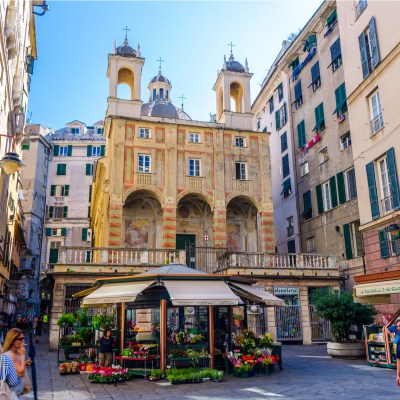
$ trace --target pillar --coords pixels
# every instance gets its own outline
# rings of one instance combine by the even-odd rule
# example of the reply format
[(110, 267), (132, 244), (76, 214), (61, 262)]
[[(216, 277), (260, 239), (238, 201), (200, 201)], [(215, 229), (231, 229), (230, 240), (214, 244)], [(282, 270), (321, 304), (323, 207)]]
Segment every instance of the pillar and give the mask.
[(209, 343), (211, 359), (210, 360), (210, 367), (214, 369), (214, 355), (215, 357), (214, 350), (215, 346), (214, 339), (214, 306), (210, 305), (209, 308)]
[(312, 337), (311, 326), (309, 306), (308, 287), (307, 286), (303, 287), (301, 285), (299, 289), (301, 294), (299, 296), (301, 311), (302, 326), (303, 344), (312, 344)]
[(261, 252), (265, 252), (274, 253), (275, 251), (274, 227), (273, 212), (263, 211), (260, 213), (261, 231)]
[(163, 209), (162, 224), (162, 249), (176, 249), (176, 207), (166, 207)]
[(51, 312), (51, 318), (49, 322), (49, 334), (50, 350), (57, 350), (58, 346), (59, 334), (59, 327), (57, 324), (57, 320), (63, 311), (64, 307), (64, 283), (62, 280), (60, 283), (60, 279), (64, 279), (55, 276), (55, 280), (53, 292), (53, 302)]
[(215, 208), (213, 218), (213, 236), (214, 246), (221, 248), (226, 248), (227, 244), (226, 223), (226, 208)]
[(106, 241), (106, 246), (111, 247), (124, 247), (123, 237), (124, 237), (122, 230), (123, 229), (122, 224), (122, 220), (123, 222), (122, 216), (123, 206), (118, 204), (111, 204), (109, 211), (109, 219), (108, 240), (108, 244)]
[[(125, 303), (121, 303), (120, 316), (120, 352), (121, 356), (123, 354), (122, 351), (124, 349), (124, 345), (125, 327)], [(123, 364), (121, 359), (121, 365)]]
[(166, 362), (167, 340), (167, 300), (163, 299), (161, 300), (160, 301), (160, 368), (164, 373), (166, 369)]

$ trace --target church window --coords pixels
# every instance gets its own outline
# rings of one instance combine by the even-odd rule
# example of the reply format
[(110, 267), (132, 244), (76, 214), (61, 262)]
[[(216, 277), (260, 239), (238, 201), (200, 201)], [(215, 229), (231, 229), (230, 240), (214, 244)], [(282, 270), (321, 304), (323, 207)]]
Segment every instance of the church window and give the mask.
[(197, 176), (197, 177), (201, 176), (201, 160), (199, 159), (189, 159), (189, 176)]
[(156, 89), (154, 87), (153, 92), (153, 101), (156, 101), (157, 97), (156, 93)]
[(160, 100), (163, 100), (164, 94), (164, 89), (162, 88), (160, 88)]
[(235, 176), (237, 180), (246, 180), (247, 178), (247, 163), (237, 162), (235, 164)]
[(151, 136), (151, 129), (147, 128), (139, 128), (139, 132), (138, 134), (139, 138), (150, 138)]
[(235, 147), (246, 147), (246, 138), (242, 137), (235, 137)]
[(189, 142), (194, 143), (198, 143), (202, 142), (200, 140), (200, 134), (198, 133), (189, 133)]
[(151, 157), (150, 155), (140, 154), (138, 156), (138, 172), (143, 173), (150, 173)]

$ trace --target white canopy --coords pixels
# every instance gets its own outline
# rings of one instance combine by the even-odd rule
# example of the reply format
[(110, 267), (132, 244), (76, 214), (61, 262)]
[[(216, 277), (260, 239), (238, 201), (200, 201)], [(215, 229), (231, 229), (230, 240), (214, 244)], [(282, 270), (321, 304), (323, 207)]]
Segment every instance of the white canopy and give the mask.
[(232, 291), (224, 281), (219, 281), (197, 280), (193, 281), (183, 280), (164, 280), (164, 284), (171, 298), (173, 306), (196, 306), (219, 305), (238, 305), (240, 300)]
[(229, 282), (233, 291), (240, 296), (241, 296), (259, 303), (263, 303), (269, 306), (281, 306), (285, 305), (285, 301), (269, 293), (262, 290), (249, 285), (242, 284), (234, 282)]
[(134, 302), (139, 293), (140, 293), (154, 283), (156, 281), (152, 280), (154, 281), (138, 282), (110, 283), (106, 283), (90, 294), (85, 297), (82, 302), (82, 306), (87, 307), (95, 307), (104, 304), (124, 303), (129, 302)]

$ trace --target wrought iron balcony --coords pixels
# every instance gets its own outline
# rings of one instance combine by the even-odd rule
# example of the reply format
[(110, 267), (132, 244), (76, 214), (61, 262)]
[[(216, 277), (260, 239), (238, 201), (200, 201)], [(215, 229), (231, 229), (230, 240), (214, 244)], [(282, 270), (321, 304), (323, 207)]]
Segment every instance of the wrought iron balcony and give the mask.
[(113, 273), (134, 274), (169, 263), (179, 263), (209, 273), (219, 274), (280, 275), (288, 274), (292, 275), (314, 276), (322, 271), (324, 275), (339, 276), (339, 269), (336, 258), (328, 255), (299, 253), (291, 254), (233, 252), (223, 248), (207, 247), (192, 247), (185, 250), (110, 248), (69, 247), (60, 247), (57, 261), (47, 265), (46, 270), (56, 273)]

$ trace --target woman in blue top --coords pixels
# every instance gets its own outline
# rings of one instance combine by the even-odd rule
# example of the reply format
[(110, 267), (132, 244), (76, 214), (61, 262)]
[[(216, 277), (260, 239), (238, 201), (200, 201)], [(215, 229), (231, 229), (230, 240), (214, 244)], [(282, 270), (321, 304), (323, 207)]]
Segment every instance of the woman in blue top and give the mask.
[[(16, 387), (19, 383), (19, 379), (13, 362), (10, 356), (4, 353), (0, 355), (0, 381), (4, 381), (5, 380), (9, 387), (12, 388)], [(5, 378), (3, 375), (3, 367), (4, 365), (5, 374)]]
[(400, 333), (400, 320), (396, 320), (396, 325), (394, 325), (388, 328), (388, 331), (392, 334), (393, 338), (394, 349), (395, 351), (397, 363), (397, 374), (396, 381), (399, 386), (400, 384)]

